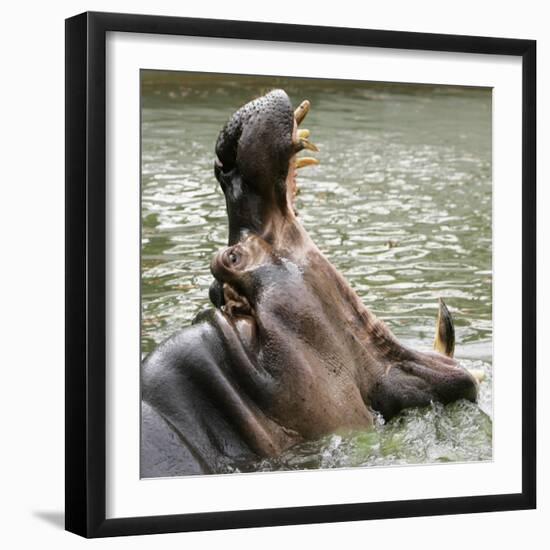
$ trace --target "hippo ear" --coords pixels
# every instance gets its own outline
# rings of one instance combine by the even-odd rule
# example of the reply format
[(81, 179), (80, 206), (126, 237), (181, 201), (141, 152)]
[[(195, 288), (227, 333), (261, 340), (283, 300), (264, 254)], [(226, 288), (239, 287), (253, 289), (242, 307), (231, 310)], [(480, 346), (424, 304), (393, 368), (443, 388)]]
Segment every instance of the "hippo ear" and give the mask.
[(440, 297), (439, 302), (439, 309), (436, 324), (436, 331), (434, 343), (434, 349), (439, 352), (449, 357), (453, 357), (455, 344), (455, 334), (453, 320), (451, 314), (443, 300)]

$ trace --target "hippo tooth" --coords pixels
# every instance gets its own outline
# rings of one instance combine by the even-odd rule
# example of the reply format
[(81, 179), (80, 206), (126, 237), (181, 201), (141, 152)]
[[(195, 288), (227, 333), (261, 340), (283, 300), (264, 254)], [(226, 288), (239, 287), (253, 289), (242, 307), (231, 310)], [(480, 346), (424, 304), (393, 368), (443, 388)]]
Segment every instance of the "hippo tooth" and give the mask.
[(306, 166), (313, 165), (317, 165), (319, 164), (319, 160), (315, 158), (311, 157), (301, 157), (303, 158), (298, 158), (296, 161), (296, 168), (298, 169)]
[(297, 153), (305, 149), (316, 152), (320, 152), (317, 146), (308, 140), (304, 138), (301, 138), (297, 141), (293, 143), (293, 149), (295, 153)]
[(300, 125), (300, 124), (306, 116), (309, 111), (311, 105), (309, 101), (308, 100), (304, 100), (297, 108), (294, 113), (295, 118), (298, 125)]
[(319, 152), (319, 150), (317, 146), (311, 142), (306, 139), (300, 139), (300, 142), (305, 150), (306, 149), (316, 152)]
[(307, 129), (300, 129), (297, 131), (297, 135), (299, 139), (307, 139), (310, 135), (310, 131)]

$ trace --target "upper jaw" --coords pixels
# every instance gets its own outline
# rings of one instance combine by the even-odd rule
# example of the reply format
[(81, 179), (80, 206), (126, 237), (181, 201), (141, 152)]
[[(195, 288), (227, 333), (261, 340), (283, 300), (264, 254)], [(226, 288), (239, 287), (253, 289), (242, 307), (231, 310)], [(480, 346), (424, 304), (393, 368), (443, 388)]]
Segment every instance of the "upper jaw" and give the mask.
[(303, 150), (318, 151), (317, 147), (308, 140), (309, 131), (299, 130), (298, 126), (309, 112), (310, 104), (306, 99), (294, 112), (287, 94), (282, 90), (274, 90), (266, 95), (248, 103), (234, 114), (219, 134), (216, 146), (215, 174), (225, 194), (229, 221), (229, 245), (239, 241), (243, 233), (250, 232), (263, 236), (268, 240), (275, 241), (277, 237), (267, 234), (278, 226), (276, 219), (295, 216), (294, 201), (296, 194), (296, 169), (318, 162), (312, 157), (297, 159), (297, 153)]

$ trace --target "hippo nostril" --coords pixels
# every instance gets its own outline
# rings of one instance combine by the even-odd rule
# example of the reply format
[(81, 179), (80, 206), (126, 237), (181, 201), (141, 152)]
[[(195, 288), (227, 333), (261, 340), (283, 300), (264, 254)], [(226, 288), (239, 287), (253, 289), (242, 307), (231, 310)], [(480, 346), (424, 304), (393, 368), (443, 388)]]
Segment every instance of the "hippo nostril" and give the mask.
[(230, 261), (232, 264), (236, 264), (238, 260), (238, 259), (237, 255), (233, 252), (230, 252), (228, 256)]

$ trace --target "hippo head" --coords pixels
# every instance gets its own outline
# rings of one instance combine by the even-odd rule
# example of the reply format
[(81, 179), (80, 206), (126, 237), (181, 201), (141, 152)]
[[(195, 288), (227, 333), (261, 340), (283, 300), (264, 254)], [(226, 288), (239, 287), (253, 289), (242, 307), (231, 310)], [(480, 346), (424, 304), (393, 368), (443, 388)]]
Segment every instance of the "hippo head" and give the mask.
[(276, 90), (239, 108), (222, 130), (216, 144), (215, 174), (225, 194), (229, 223), (229, 245), (212, 259), (211, 270), (215, 278), (210, 295), (226, 324), (233, 328), (248, 357), (270, 382), (262, 407), (276, 422), (306, 437), (316, 436), (341, 428), (365, 427), (372, 423), (372, 411), (378, 411), (388, 418), (408, 407), (426, 405), (435, 400), (446, 403), (463, 398), (476, 401), (478, 388), (477, 380), (453, 359), (454, 331), (450, 314), (442, 300), (437, 325), (436, 352), (413, 351), (399, 343), (386, 325), (367, 309), (345, 279), (317, 248), (298, 219), (293, 204), (296, 185), (296, 167), (316, 162), (312, 158), (300, 159), (296, 156), (302, 149), (317, 150), (308, 140), (309, 132), (297, 129), (310, 107), (306, 100), (294, 112), (285, 91)]

